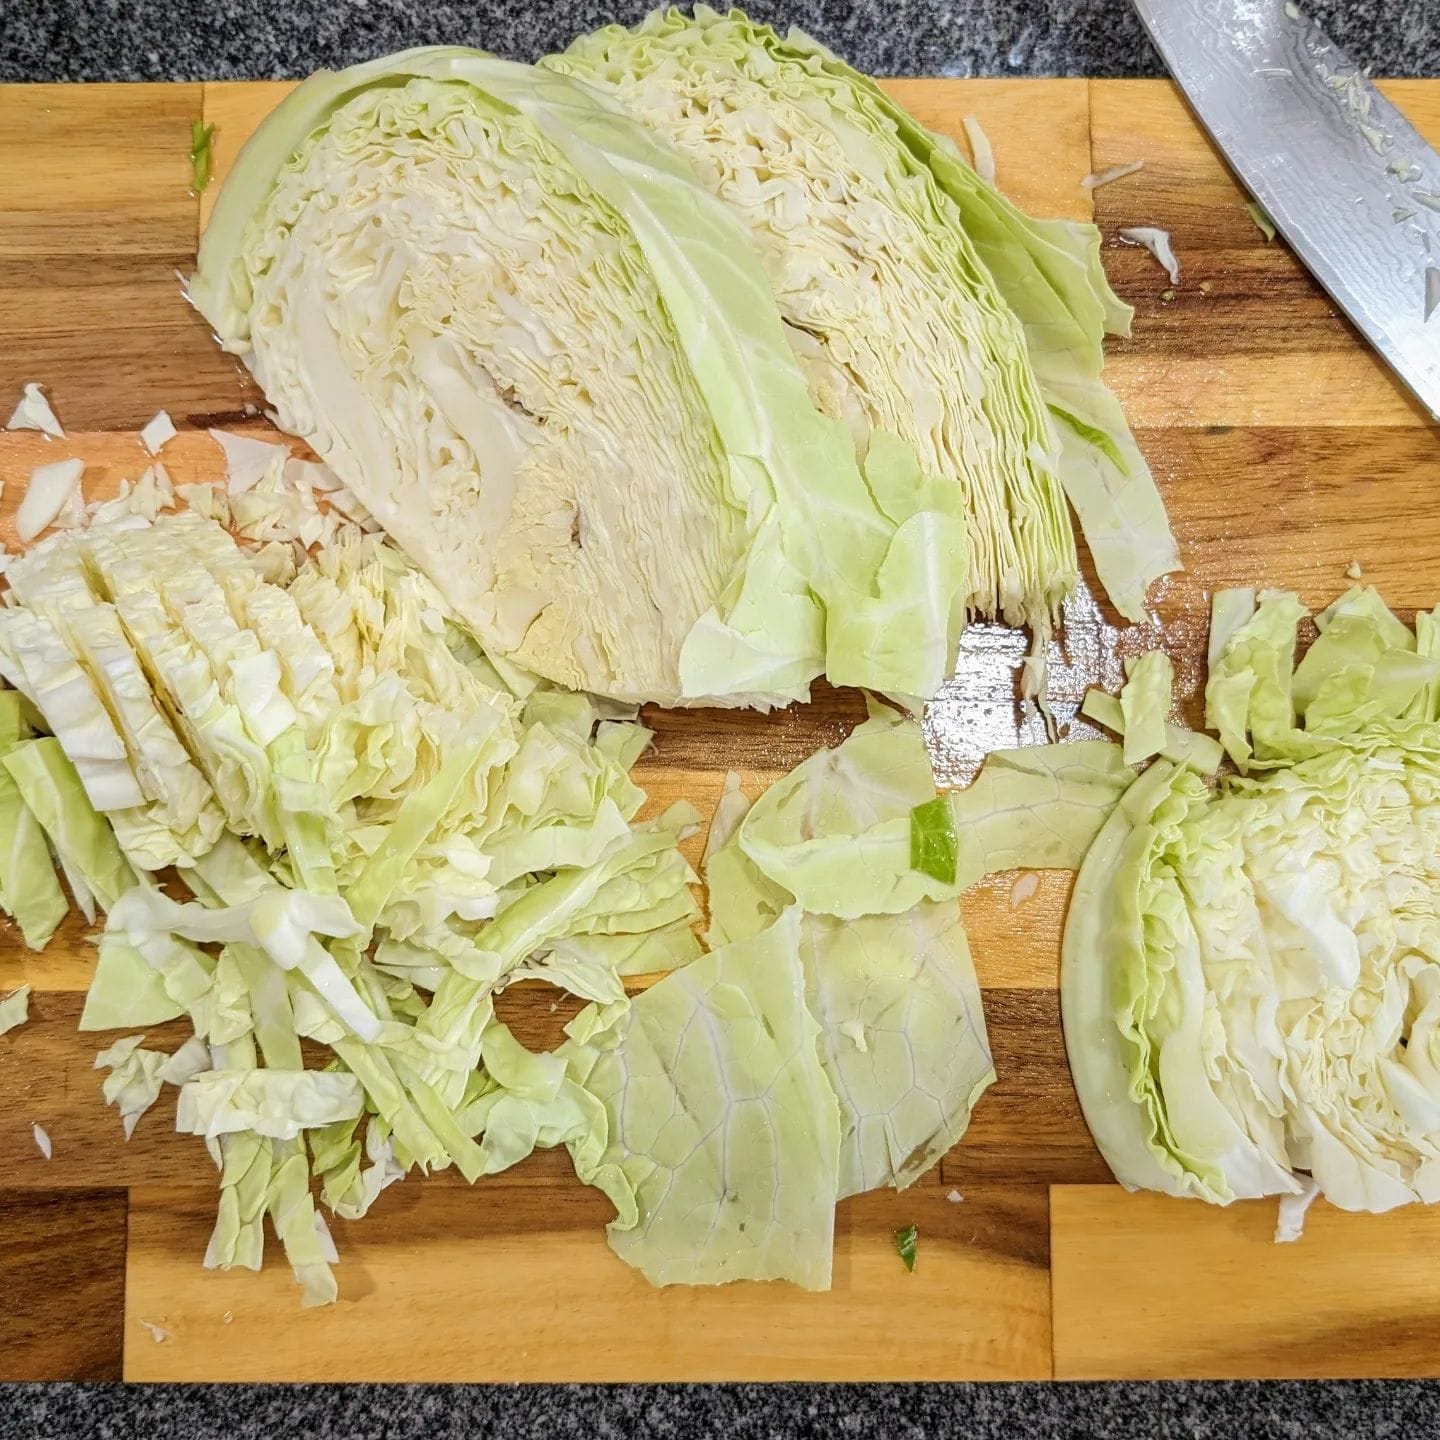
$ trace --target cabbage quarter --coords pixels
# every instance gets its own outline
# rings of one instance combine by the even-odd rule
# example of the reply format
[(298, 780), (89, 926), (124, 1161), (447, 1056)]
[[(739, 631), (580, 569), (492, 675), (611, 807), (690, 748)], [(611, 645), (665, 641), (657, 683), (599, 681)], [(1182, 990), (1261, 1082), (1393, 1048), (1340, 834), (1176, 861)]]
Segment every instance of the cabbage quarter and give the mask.
[(1101, 381), (1103, 335), (1128, 332), (1131, 310), (1113, 295), (1102, 269), (1095, 226), (1026, 217), (962, 160), (953, 143), (924, 129), (875, 84), (797, 30), (784, 37), (734, 11), (727, 16), (697, 5), (693, 20), (674, 10), (655, 13), (633, 30), (607, 26), (543, 63), (611, 92), (637, 120), (676, 148), (750, 233), (818, 407), (850, 426), (862, 453), (876, 429), (901, 436), (925, 470), (958, 486), (964, 497), (972, 551), (967, 602), (979, 614), (1037, 627), (1037, 642), (1078, 576), (1067, 498), (1077, 513), (1104, 589), (1127, 619), (1143, 620), (1147, 585), (1181, 565), (1158, 493), (1117, 402)]
[(913, 453), (893, 435), (877, 436), (860, 458), (844, 426), (816, 410), (745, 231), (675, 155), (609, 101), (569, 78), (462, 50), (436, 47), (309, 79), (274, 112), (236, 160), (204, 239), (191, 299), (264, 388), (282, 426), (306, 438), (469, 622), (487, 649), (554, 682), (631, 701), (772, 705), (804, 697), (816, 675), (913, 699), (933, 695), (952, 665), (968, 592), (964, 508), (951, 486), (922, 474)]

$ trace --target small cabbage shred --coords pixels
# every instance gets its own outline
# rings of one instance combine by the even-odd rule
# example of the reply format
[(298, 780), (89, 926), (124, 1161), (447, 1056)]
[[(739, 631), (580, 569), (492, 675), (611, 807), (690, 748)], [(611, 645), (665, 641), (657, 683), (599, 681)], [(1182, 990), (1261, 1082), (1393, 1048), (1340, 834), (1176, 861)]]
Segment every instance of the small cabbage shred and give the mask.
[[(1356, 585), (1313, 619), (1319, 635), (1296, 663), (1297, 633), (1310, 612), (1289, 592), (1228, 591), (1216, 594), (1205, 715), (1219, 738), (1214, 751), (1170, 726), (1158, 757), (1123, 794), (1083, 861), (1067, 922), (1062, 963), (1062, 1010), (1070, 1061), (1087, 1121), (1116, 1177), (1125, 1185), (1226, 1203), (1239, 1198), (1283, 1197), (1278, 1240), (1296, 1239), (1303, 1210), (1316, 1193), (1344, 1210), (1374, 1211), (1440, 1199), (1440, 811), (1440, 612), (1422, 612), (1407, 626), (1369, 588)], [(1085, 711), (1153, 751), (1163, 717), (1156, 673), (1131, 677), (1142, 693)], [(1210, 782), (1221, 746), (1236, 770)]]
[(0, 1036), (21, 1026), (28, 1020), (31, 988), (27, 983), (0, 1000)]
[[(679, 157), (592, 89), (565, 76), (457, 48), (428, 48), (309, 78), (274, 111), (236, 159), (204, 236), (190, 298), (263, 387), (283, 428), (303, 437), (429, 577), (494, 658), (563, 685), (634, 703), (776, 705), (805, 697), (815, 676), (920, 700), (934, 695), (952, 667), (969, 586), (964, 500), (953, 486), (923, 473), (914, 451), (891, 434), (858, 457), (845, 424), (817, 410), (743, 226), (693, 176)], [(1020, 470), (1031, 464), (1023, 442), (1011, 457)]]
[(818, 408), (847, 425), (862, 456), (878, 437), (900, 436), (926, 472), (956, 486), (965, 500), (971, 552), (967, 599), (973, 612), (1043, 629), (1078, 577), (1067, 499), (1074, 506), (1106, 591), (1125, 617), (1141, 620), (1149, 581), (1181, 565), (1153, 479), (1101, 374), (1105, 333), (1128, 333), (1131, 310), (1114, 296), (1102, 269), (1094, 226), (1031, 219), (998, 194), (975, 123), (965, 121), (976, 162), (972, 168), (952, 142), (928, 131), (869, 79), (796, 29), (783, 36), (734, 10), (724, 15), (698, 4), (692, 18), (675, 9), (655, 12), (633, 29), (606, 26), (540, 63), (602, 88), (686, 159), (749, 234)]

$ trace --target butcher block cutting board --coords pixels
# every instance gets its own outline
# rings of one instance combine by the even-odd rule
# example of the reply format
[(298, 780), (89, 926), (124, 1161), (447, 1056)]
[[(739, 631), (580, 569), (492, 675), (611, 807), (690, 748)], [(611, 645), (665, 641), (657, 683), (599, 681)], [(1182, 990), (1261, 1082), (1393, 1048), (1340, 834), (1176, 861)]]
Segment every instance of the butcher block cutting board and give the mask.
[[(964, 901), (999, 1076), (961, 1145), (913, 1189), (852, 1198), (839, 1206), (833, 1291), (816, 1297), (781, 1285), (655, 1291), (607, 1250), (605, 1198), (577, 1183), (563, 1154), (545, 1154), (473, 1189), (446, 1174), (395, 1186), (361, 1224), (336, 1224), (340, 1303), (306, 1312), (277, 1248), (261, 1274), (202, 1270), (217, 1184), (199, 1140), (173, 1135), (173, 1090), (126, 1143), (92, 1066), (98, 1039), (75, 1033), (93, 950), (73, 922), (37, 957), (0, 932), (0, 993), (32, 984), (32, 1022), (0, 1040), (0, 1379), (271, 1380), (638, 1380), (1356, 1376), (1440, 1374), (1440, 1211), (1417, 1208), (1374, 1218), (1314, 1207), (1301, 1243), (1275, 1246), (1273, 1203), (1217, 1208), (1121, 1191), (1090, 1142), (1068, 1074), (1055, 991), (1060, 929), (1071, 877), (1054, 871), (1019, 905), (1010, 875), (976, 888)], [(1166, 83), (910, 80), (889, 87), (928, 124), (963, 141), (962, 117), (977, 117), (994, 143), (1001, 187), (1027, 209), (1097, 221), (1114, 285), (1137, 309), (1133, 338), (1112, 343), (1109, 373), (1160, 481), (1188, 569), (1159, 587), (1151, 625), (1127, 628), (1085, 592), (1073, 603), (1052, 669), (1055, 707), (1068, 720), (1089, 684), (1119, 685), (1122, 655), (1164, 643), (1175, 657), (1183, 708), (1197, 722), (1209, 592), (1235, 583), (1291, 587), (1317, 607), (1337, 595), (1352, 561), (1402, 611), (1440, 601), (1440, 436), (1280, 244), (1266, 244), (1220, 160)], [(221, 458), (205, 427), (264, 430), (259, 395), (180, 297), (208, 205), (189, 193), (189, 124), (214, 122), (217, 174), (287, 86), (272, 84), (0, 87), (0, 409), (31, 379), (45, 383), (70, 439), (0, 433), (0, 532), (8, 541), (24, 477), (40, 461), (79, 454), (91, 499), (144, 468), (136, 430), (163, 406), (183, 429), (164, 457), (177, 482), (216, 476)], [(639, 771), (654, 800), (712, 803), (729, 768), (760, 784), (846, 733), (863, 714), (858, 695), (821, 689), (811, 705), (770, 716), (711, 712), (653, 714), (656, 744)], [(1041, 737), (1018, 725), (1013, 682), (1023, 637), (983, 626), (968, 632), (957, 678), (927, 717), (941, 781), (962, 785), (988, 748)], [(1183, 269), (1173, 292), (1150, 256), (1113, 240), (1119, 226), (1167, 227)], [(523, 1039), (544, 1042), (568, 1016), (545, 995), (509, 995), (509, 1016)], [(1440, 140), (1440, 81), (1385, 87), (1431, 141)], [(1143, 171), (1088, 194), (1084, 174), (1138, 159)], [(891, 1237), (910, 1222), (919, 1229), (918, 1265), (906, 1274)], [(52, 1135), (53, 1160), (35, 1150), (33, 1121)], [(172, 1049), (184, 1032), (159, 1026), (149, 1043)]]

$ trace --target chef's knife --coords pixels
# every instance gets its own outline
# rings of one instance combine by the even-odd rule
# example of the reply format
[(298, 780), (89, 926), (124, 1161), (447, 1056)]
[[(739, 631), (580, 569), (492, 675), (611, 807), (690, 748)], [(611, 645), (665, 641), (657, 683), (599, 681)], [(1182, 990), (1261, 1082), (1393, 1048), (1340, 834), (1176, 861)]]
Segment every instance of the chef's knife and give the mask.
[(1292, 0), (1134, 0), (1137, 11), (1191, 105), (1240, 178), (1311, 273), (1431, 412), (1440, 420), (1440, 156)]

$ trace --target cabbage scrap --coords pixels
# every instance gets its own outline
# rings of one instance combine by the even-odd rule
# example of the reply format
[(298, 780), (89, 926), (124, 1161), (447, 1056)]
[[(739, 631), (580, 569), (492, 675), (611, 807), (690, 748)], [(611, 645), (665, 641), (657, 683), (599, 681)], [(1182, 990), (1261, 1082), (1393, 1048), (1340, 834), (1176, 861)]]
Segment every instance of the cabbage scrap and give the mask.
[(31, 988), (28, 984), (20, 987), (0, 1001), (0, 1034), (6, 1033), (27, 1022), (29, 1013), (29, 1003)]
[(32, 382), (24, 385), (21, 398), (6, 424), (6, 429), (11, 431), (23, 429), (40, 431), (51, 438), (62, 439), (66, 438), (64, 430), (39, 384)]
[(1135, 778), (1119, 747), (1103, 740), (994, 751), (988, 756), (972, 786), (947, 796), (960, 842), (959, 885), (964, 889), (986, 875), (1012, 869), (1077, 868), (1094, 839)]

